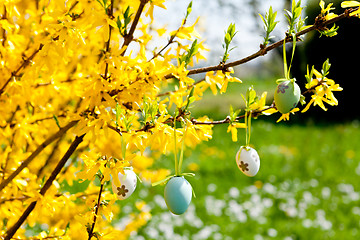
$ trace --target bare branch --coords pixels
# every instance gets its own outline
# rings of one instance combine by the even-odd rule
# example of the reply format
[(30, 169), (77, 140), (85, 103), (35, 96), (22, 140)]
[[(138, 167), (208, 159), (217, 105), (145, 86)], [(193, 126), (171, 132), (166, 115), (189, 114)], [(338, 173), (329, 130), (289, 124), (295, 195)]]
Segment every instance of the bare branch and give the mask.
[[(95, 211), (93, 221), (91, 228), (88, 233), (89, 238), (87, 239), (90, 240), (91, 240), (95, 226), (97, 218), (98, 211), (100, 207), (101, 198), (102, 190), (103, 192), (104, 183), (102, 183), (100, 187), (100, 190), (98, 195), (98, 199), (95, 207)], [(101, 180), (102, 182), (102, 179)]]
[[(80, 136), (77, 136), (70, 146), (69, 148), (57, 165), (44, 185), (41, 189), (40, 192), (41, 195), (44, 195), (48, 189), (49, 189), (53, 182), (56, 178), (59, 173), (78, 146), (83, 140), (84, 135)], [(10, 240), (21, 226), (33, 210), (35, 207), (38, 201), (34, 201), (29, 205), (15, 224), (8, 230), (4, 239), (5, 240)]]
[[(205, 67), (193, 69), (189, 70), (188, 75), (203, 73), (211, 71), (226, 70), (231, 67), (237, 66), (248, 62), (258, 57), (265, 55), (270, 51), (274, 49), (283, 45), (285, 40), (286, 43), (292, 41), (292, 38), (287, 36), (285, 38), (265, 47), (261, 48), (256, 52), (246, 57), (236, 61), (231, 62), (224, 64), (220, 63), (219, 65)], [(329, 20), (323, 21), (317, 21), (311, 26), (295, 34), (297, 38), (311, 31), (321, 29), (328, 25), (336, 22), (348, 17), (351, 12), (358, 10), (358, 6), (357, 8), (353, 8), (345, 10), (344, 12), (336, 17)], [(165, 76), (166, 80), (167, 79), (175, 77), (171, 74)]]
[[(140, 17), (144, 8), (146, 4), (149, 0), (140, 0), (140, 4), (135, 16), (133, 22), (131, 26), (128, 34), (124, 36), (124, 42), (122, 46), (122, 48), (126, 46), (127, 47), (133, 39), (134, 38), (133, 33), (134, 35), (135, 30), (140, 19)], [(120, 56), (124, 56), (126, 51), (125, 49)]]
[(38, 155), (49, 145), (54, 141), (62, 136), (79, 121), (72, 121), (62, 128), (57, 132), (44, 141), (27, 159), (22, 162), (22, 163), (8, 178), (1, 182), (0, 187), (0, 192), (21, 172), (24, 168), (28, 166), (31, 161)]
[(26, 67), (36, 55), (43, 47), (45, 45), (41, 44), (40, 44), (38, 48), (33, 52), (31, 56), (24, 60), (20, 66), (14, 71), (12, 72), (10, 77), (7, 80), (0, 90), (0, 96), (2, 95), (5, 90), (6, 87), (10, 82), (13, 78), (14, 77), (19, 73), (21, 69)]

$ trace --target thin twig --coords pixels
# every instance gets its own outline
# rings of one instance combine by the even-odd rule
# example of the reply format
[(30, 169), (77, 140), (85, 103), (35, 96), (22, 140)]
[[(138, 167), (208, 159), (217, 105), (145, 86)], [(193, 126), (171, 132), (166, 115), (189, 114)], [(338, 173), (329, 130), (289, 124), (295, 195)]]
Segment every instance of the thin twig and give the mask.
[(187, 19), (188, 18), (185, 18), (182, 23), (182, 24), (177, 30), (169, 39), (167, 43), (159, 52), (155, 53), (153, 57), (148, 61), (150, 61), (154, 59), (158, 56), (167, 48), (173, 43), (174, 43), (174, 40), (176, 36), (186, 23)]
[[(1, 205), (7, 202), (16, 201), (23, 201), (28, 199), (32, 197), (28, 196), (22, 195), (24, 196), (10, 198), (8, 199), (1, 199), (0, 201), (0, 205)], [(78, 195), (74, 194), (70, 195), (71, 196), (75, 195), (77, 199), (94, 195), (97, 195), (98, 193), (99, 192), (95, 192), (91, 193)], [(53, 196), (58, 197), (65, 196), (65, 194), (56, 194)]]
[[(4, 27), (2, 33), (2, 39), (3, 37), (2, 41), (2, 45), (4, 48), (6, 41), (7, 37), (6, 35), (6, 31)], [(5, 4), (4, 5), (4, 10), (3, 15), (1, 19), (4, 20), (8, 19), (7, 18), (7, 12)]]
[[(77, 136), (70, 146), (69, 148), (57, 165), (54, 170), (41, 189), (39, 193), (42, 195), (44, 195), (48, 189), (49, 189), (53, 182), (56, 178), (59, 173), (78, 146), (83, 140), (85, 134), (81, 136)], [(15, 224), (8, 230), (4, 239), (5, 240), (10, 240), (21, 226), (33, 210), (35, 207), (38, 201), (34, 201), (29, 205)]]
[[(149, 0), (140, 0), (140, 4), (135, 16), (132, 24), (130, 28), (129, 33), (124, 36), (124, 41), (122, 47), (127, 47), (133, 39), (135, 37), (133, 36), (138, 23), (140, 19), (140, 17), (146, 4)], [(126, 51), (126, 48), (121, 54), (121, 56), (124, 56)]]
[[(285, 38), (265, 47), (250, 55), (246, 57), (239, 60), (223, 64), (222, 63), (218, 65), (198, 68), (189, 70), (188, 75), (190, 75), (202, 73), (212, 71), (222, 70), (226, 70), (231, 67), (237, 66), (248, 62), (258, 57), (266, 55), (270, 51), (276, 48), (281, 46), (285, 43), (294, 41), (292, 38), (287, 36)], [(295, 34), (297, 38), (311, 31), (315, 30), (322, 29), (326, 26), (348, 17), (351, 12), (358, 10), (358, 7), (345, 10), (343, 13), (332, 19), (325, 21), (319, 21), (315, 23), (309, 27)], [(169, 74), (164, 77), (167, 79), (175, 77), (171, 74)]]
[(74, 9), (79, 2), (80, 1), (77, 1), (69, 8), (68, 13), (69, 13)]
[[(226, 117), (225, 119), (213, 121), (199, 121), (193, 118), (191, 121), (194, 125), (217, 125), (224, 124), (232, 122), (231, 121), (229, 117)], [(253, 111), (251, 113), (251, 117), (255, 118), (261, 115), (262, 115), (263, 112), (273, 108), (275, 108), (275, 106), (273, 104), (261, 110)], [(241, 115), (237, 117), (236, 117), (235, 121), (238, 121), (245, 118), (245, 115)]]
[[(100, 190), (98, 196), (98, 200), (95, 207), (95, 211), (93, 221), (91, 228), (88, 233), (88, 240), (91, 240), (95, 226), (97, 218), (98, 211), (100, 207), (101, 198), (102, 190), (103, 192), (104, 183), (101, 183)], [(102, 178), (100, 181), (102, 181), (103, 177)]]
[(41, 44), (40, 44), (38, 48), (33, 52), (31, 56), (24, 60), (20, 66), (14, 71), (12, 72), (10, 77), (7, 80), (0, 90), (0, 96), (2, 95), (5, 90), (6, 87), (10, 82), (13, 78), (14, 77), (18, 74), (21, 69), (26, 67), (36, 55), (43, 47), (45, 45)]
[[(113, 26), (109, 25), (109, 36), (108, 40), (105, 45), (105, 51), (107, 54), (110, 50), (110, 44), (112, 32), (112, 27)], [(110, 7), (107, 14), (111, 19), (114, 18), (113, 14), (114, 4), (114, 0), (111, 0)], [(107, 77), (109, 64), (106, 60), (105, 67), (105, 72), (103, 77), (105, 78), (103, 79), (107, 79)]]

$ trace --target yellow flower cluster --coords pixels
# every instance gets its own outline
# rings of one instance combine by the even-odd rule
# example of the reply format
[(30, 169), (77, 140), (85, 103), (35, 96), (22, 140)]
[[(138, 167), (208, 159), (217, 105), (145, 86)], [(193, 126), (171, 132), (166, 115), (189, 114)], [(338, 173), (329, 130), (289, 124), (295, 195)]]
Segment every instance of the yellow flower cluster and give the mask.
[[(185, 20), (178, 30), (170, 31), (164, 28), (155, 28), (153, 12), (155, 7), (165, 8), (165, 0), (135, 1), (40, 0), (36, 1), (6, 0), (0, 6), (0, 133), (0, 182), (14, 176), (10, 182), (1, 186), (0, 209), (0, 235), (5, 235), (7, 230), (17, 221), (29, 205), (36, 200), (36, 207), (26, 219), (29, 228), (42, 223), (45, 228), (34, 238), (59, 237), (66, 239), (87, 239), (89, 227), (93, 222), (100, 185), (96, 184), (96, 175), (101, 176), (102, 183), (109, 181), (126, 167), (131, 166), (143, 181), (155, 182), (164, 178), (171, 172), (167, 169), (152, 169), (153, 164), (160, 154), (170, 154), (174, 149), (174, 138), (179, 146), (183, 140), (186, 147), (192, 147), (212, 137), (212, 125), (193, 125), (184, 113), (177, 116), (186, 122), (187, 133), (184, 137), (184, 127), (178, 127), (174, 137), (173, 119), (174, 115), (171, 107), (184, 108), (189, 102), (188, 96), (193, 86), (193, 101), (200, 100), (204, 91), (211, 85), (205, 81), (199, 84), (187, 76), (187, 65), (178, 58), (187, 55), (194, 41), (200, 37), (195, 27), (197, 21), (189, 24)], [(119, 213), (121, 207), (115, 203), (116, 197), (105, 187), (100, 198), (108, 203), (100, 205), (98, 216), (94, 231), (99, 239), (125, 239), (148, 221), (151, 217), (149, 208), (142, 203), (138, 204), (138, 213), (132, 215), (124, 229), (116, 229), (110, 224), (115, 214)], [(39, 191), (69, 147), (71, 139), (85, 134), (84, 139), (45, 194)], [(189, 56), (187, 64), (191, 65), (204, 58), (205, 43), (198, 41), (194, 52)], [(163, 51), (158, 50), (165, 46), (150, 47), (158, 44), (157, 36), (165, 39), (175, 34), (176, 44), (169, 43)], [(86, 187), (79, 192), (69, 192), (73, 185), (82, 184)], [(25, 238), (26, 228), (19, 228), (14, 237)], [(230, 74), (219, 75), (217, 82), (222, 78), (231, 79)], [(167, 88), (172, 92), (161, 97), (162, 90)], [(26, 159), (26, 164), (19, 173), (15, 172)], [(207, 121), (206, 117), (197, 120)]]
[(333, 3), (329, 3), (325, 8), (325, 2), (322, 0), (321, 0), (319, 4), (321, 8), (321, 16), (325, 18), (325, 20), (329, 20), (332, 19), (338, 15), (329, 11), (334, 10), (334, 8), (332, 8)]
[(344, 1), (341, 3), (341, 7), (343, 8), (356, 7), (358, 8), (354, 11), (350, 13), (350, 16), (353, 16), (360, 17), (360, 2), (358, 1)]
[[(208, 88), (214, 95), (226, 93), (229, 82), (242, 82), (233, 75), (233, 69), (226, 67), (225, 59), (218, 67), (198, 72), (207, 72), (204, 79), (195, 81), (188, 68), (204, 58), (204, 53), (207, 49), (196, 28), (197, 21), (188, 24), (188, 16), (191, 11), (191, 2), (179, 28), (171, 31), (157, 27), (154, 21), (154, 11), (156, 7), (165, 8), (165, 0), (131, 0), (125, 1), (103, 0), (92, 1), (84, 0), (7, 0), (0, 3), (0, 216), (0, 235), (8, 239), (23, 239), (33, 232), (28, 230), (36, 226), (41, 229), (32, 238), (91, 239), (125, 239), (151, 219), (150, 208), (142, 201), (136, 201), (136, 211), (129, 216), (129, 220), (121, 229), (111, 222), (120, 211), (120, 206), (108, 183), (113, 180), (116, 186), (121, 185), (116, 177), (130, 165), (141, 180), (153, 183), (162, 180), (172, 172), (168, 169), (154, 169), (154, 164), (161, 155), (176, 152), (176, 146), (191, 148), (212, 138), (213, 123), (208, 117), (192, 118), (188, 105), (200, 100)], [(266, 106), (266, 92), (257, 98), (255, 90), (250, 90), (246, 103), (245, 124), (238, 121), (245, 116), (238, 116), (238, 110), (219, 123), (229, 123), (228, 131), (237, 142), (237, 128), (247, 128), (250, 141), (251, 118), (276, 112), (274, 105)], [(334, 81), (314, 70), (315, 77), (305, 86), (313, 95), (304, 112), (313, 104), (326, 110), (323, 101), (333, 106), (338, 104), (332, 92), (342, 90)], [(330, 4), (326, 7), (321, 0), (321, 14), (327, 20), (335, 17)], [(354, 1), (345, 1), (342, 7), (353, 7), (359, 4)], [(289, 120), (289, 114), (283, 114), (279, 120)], [(169, 41), (163, 45), (159, 45), (159, 39)], [(196, 170), (199, 166), (192, 164), (188, 167)], [(235, 35), (235, 24), (230, 29)]]
[(344, 90), (338, 85), (340, 84), (335, 84), (334, 80), (330, 79), (329, 79), (315, 69), (313, 69), (313, 72), (315, 76), (305, 87), (310, 91), (313, 92), (311, 99), (308, 103), (306, 107), (302, 110), (302, 112), (306, 112), (310, 107), (313, 103), (314, 106), (319, 105), (324, 111), (328, 111), (324, 104), (324, 102), (332, 106), (337, 105), (338, 105), (338, 101), (337, 100), (334, 96), (333, 91), (340, 91)]

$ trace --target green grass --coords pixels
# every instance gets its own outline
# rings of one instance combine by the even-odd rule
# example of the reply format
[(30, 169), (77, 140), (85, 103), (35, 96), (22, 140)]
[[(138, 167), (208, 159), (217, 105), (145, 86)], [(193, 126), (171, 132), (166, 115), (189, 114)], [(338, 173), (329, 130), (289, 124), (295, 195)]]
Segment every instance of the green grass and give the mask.
[[(192, 172), (186, 167), (191, 163), (196, 163), (199, 167), (194, 178), (187, 178), (194, 188), (196, 195), (186, 213), (180, 216), (173, 215), (167, 210), (163, 197), (164, 186), (151, 187), (148, 183), (139, 184), (135, 192), (129, 199), (116, 202), (121, 205), (122, 212), (112, 223), (121, 230), (130, 212), (136, 212), (135, 202), (143, 199), (151, 210), (152, 218), (147, 225), (132, 234), (131, 239), (155, 239), (159, 240), (178, 239), (284, 239), (289, 240), (294, 239), (360, 239), (360, 187), (359, 183), (360, 173), (360, 124), (356, 121), (348, 123), (330, 124), (302, 120), (300, 125), (290, 122), (274, 124), (279, 115), (275, 116), (270, 118), (261, 117), (253, 122), (251, 142), (260, 155), (261, 165), (259, 173), (254, 177), (250, 178), (241, 173), (235, 162), (235, 156), (241, 144), (245, 144), (245, 130), (239, 130), (239, 143), (232, 142), (230, 133), (226, 133), (227, 125), (214, 127), (213, 139), (198, 146), (194, 149), (186, 149), (182, 172)], [(192, 110), (194, 117), (206, 115), (215, 120), (224, 119), (229, 113), (229, 104), (236, 108), (243, 108), (243, 102), (240, 93), (244, 94), (252, 84), (260, 96), (263, 91), (268, 91), (268, 102), (272, 102), (272, 93), (276, 86), (274, 79), (257, 81), (248, 79), (241, 84), (229, 83), (227, 94), (214, 96), (208, 91), (201, 102), (197, 102)], [(154, 168), (163, 167), (173, 169), (173, 155), (163, 156), (155, 163)]]
[(247, 89), (252, 85), (256, 91), (258, 96), (261, 96), (262, 93), (266, 91), (267, 93), (267, 100), (268, 104), (271, 104), (276, 86), (275, 79), (247, 79), (240, 83), (229, 83), (226, 94), (220, 94), (219, 90), (216, 96), (213, 95), (211, 91), (207, 91), (204, 95), (202, 100), (194, 104), (195, 116), (207, 115), (212, 118), (218, 118), (229, 114), (229, 106), (231, 105), (235, 108), (240, 108), (244, 109), (244, 103), (241, 94), (245, 96)]
[[(245, 143), (245, 130), (239, 130), (239, 143), (232, 142), (230, 133), (226, 132), (227, 126), (223, 125), (214, 127), (213, 139), (195, 148), (185, 150), (184, 172), (190, 172), (187, 166), (191, 163), (196, 163), (200, 166), (194, 178), (187, 178), (194, 188), (197, 197), (193, 199), (188, 211), (180, 216), (174, 216), (167, 210), (163, 197), (164, 186), (151, 187), (145, 184), (140, 185), (131, 198), (120, 203), (127, 209), (119, 218), (126, 219), (127, 215), (134, 208), (134, 202), (140, 199), (145, 200), (150, 208), (153, 217), (145, 227), (132, 235), (132, 239), (287, 239), (360, 239), (360, 187), (359, 183), (360, 173), (360, 122), (329, 124), (319, 123), (314, 120), (299, 124), (291, 122), (275, 124), (279, 114), (272, 118), (261, 118), (253, 121), (251, 142), (260, 155), (261, 165), (259, 173), (253, 178), (246, 177), (238, 168), (235, 161), (235, 156), (241, 144)], [(245, 93), (249, 86), (253, 84), (259, 96), (263, 91), (268, 91), (268, 97), (271, 102), (272, 91), (275, 87), (274, 80), (265, 80), (261, 81), (247, 81), (242, 84), (230, 84), (226, 95), (214, 95), (207, 93), (202, 101), (196, 103), (194, 117), (206, 115), (216, 120), (225, 118), (228, 114), (230, 103), (236, 108), (242, 107), (241, 93)], [(161, 156), (156, 165), (173, 169), (173, 156)]]
[[(174, 216), (166, 209), (163, 199), (163, 186), (152, 187), (142, 185), (127, 204), (131, 206), (136, 199), (143, 198), (152, 209), (153, 218), (146, 226), (133, 236), (133, 239), (297, 239), (360, 239), (360, 188), (359, 184), (360, 166), (360, 151), (358, 147), (360, 140), (360, 129), (357, 122), (324, 126), (308, 125), (275, 124), (259, 120), (253, 122), (252, 143), (260, 155), (261, 165), (259, 173), (253, 178), (247, 177), (240, 172), (235, 163), (235, 155), (241, 143), (232, 142), (230, 134), (226, 132), (226, 126), (216, 126), (212, 140), (192, 150), (188, 149), (186, 153), (185, 167), (191, 162), (199, 163), (199, 169), (196, 173), (196, 177), (188, 179), (195, 190), (197, 197), (193, 200), (188, 211), (183, 216)], [(170, 166), (172, 157), (166, 161)], [(244, 138), (240, 137), (240, 142), (244, 142)], [(240, 131), (239, 136), (245, 134)]]

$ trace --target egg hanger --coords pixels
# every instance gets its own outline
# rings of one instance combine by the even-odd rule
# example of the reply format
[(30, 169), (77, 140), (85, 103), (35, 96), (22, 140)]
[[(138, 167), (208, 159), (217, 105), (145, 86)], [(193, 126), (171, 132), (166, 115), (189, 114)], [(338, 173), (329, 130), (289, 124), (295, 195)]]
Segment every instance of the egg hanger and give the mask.
[[(184, 153), (185, 144), (185, 140), (187, 133), (188, 128), (187, 124), (186, 119), (180, 118), (183, 120), (184, 126), (183, 138), (181, 144), (180, 157), (178, 160), (177, 151), (177, 141), (176, 130), (177, 132), (176, 123), (176, 116), (174, 119), (174, 149), (175, 169), (175, 174), (167, 176), (167, 177), (159, 181), (152, 183), (152, 187), (163, 183), (167, 183), (171, 178), (176, 177), (186, 176), (189, 177), (193, 177), (196, 175), (193, 173), (182, 173), (182, 171), (181, 170), (184, 156), (183, 151)], [(195, 193), (193, 192), (194, 197), (195, 197)]]
[(292, 51), (291, 58), (289, 66), (287, 66), (286, 49), (286, 38), (284, 39), (283, 48), (283, 55), (284, 71), (285, 79), (282, 81), (290, 80), (290, 71), (292, 64), (295, 51), (296, 45), (296, 36), (297, 35), (293, 34), (291, 35), (293, 40), (292, 43)]
[(251, 110), (246, 110), (245, 113), (245, 117), (246, 133), (246, 140), (245, 145), (246, 147), (250, 146), (251, 130), (251, 123), (252, 115)]
[[(180, 156), (178, 160), (177, 147), (177, 141), (176, 130), (177, 132), (176, 123), (176, 118), (174, 118), (174, 149), (175, 167), (175, 176), (181, 176), (183, 175), (181, 171), (183, 160), (184, 156), (185, 140), (187, 133), (188, 128), (187, 124), (186, 119), (181, 118), (183, 125), (184, 123), (183, 137), (181, 143), (181, 145)], [(183, 173), (186, 175), (187, 175), (187, 173)]]
[(250, 106), (256, 99), (256, 93), (253, 88), (253, 86), (250, 86), (246, 93), (246, 99), (242, 94), (242, 97), (245, 103), (245, 123), (246, 127), (245, 129), (246, 133), (245, 140), (245, 146), (243, 147), (247, 148), (250, 146), (251, 132), (252, 113)]

